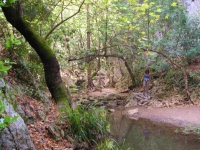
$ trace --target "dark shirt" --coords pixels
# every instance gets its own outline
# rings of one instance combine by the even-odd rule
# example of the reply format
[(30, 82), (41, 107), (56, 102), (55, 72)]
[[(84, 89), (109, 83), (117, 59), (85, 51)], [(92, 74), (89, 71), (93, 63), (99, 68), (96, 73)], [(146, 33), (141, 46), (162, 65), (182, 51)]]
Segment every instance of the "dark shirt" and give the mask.
[(150, 79), (150, 75), (149, 74), (145, 74), (144, 77), (144, 81), (149, 81)]

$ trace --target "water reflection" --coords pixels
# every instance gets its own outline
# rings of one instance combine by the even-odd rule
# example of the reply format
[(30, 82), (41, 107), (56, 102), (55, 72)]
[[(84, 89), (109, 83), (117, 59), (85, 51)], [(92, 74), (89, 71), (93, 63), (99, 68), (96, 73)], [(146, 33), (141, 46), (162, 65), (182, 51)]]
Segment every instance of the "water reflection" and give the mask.
[[(200, 141), (198, 137), (193, 135), (184, 135), (180, 132), (181, 133), (175, 133), (175, 131), (178, 128), (170, 125), (152, 122), (148, 120), (145, 119), (133, 120), (124, 116), (120, 113), (117, 113), (115, 114), (110, 115), (109, 120), (111, 124), (111, 133), (117, 142), (121, 143), (122, 144), (123, 143), (125, 148), (134, 148), (134, 150), (200, 150)], [(126, 139), (125, 141), (123, 140)]]

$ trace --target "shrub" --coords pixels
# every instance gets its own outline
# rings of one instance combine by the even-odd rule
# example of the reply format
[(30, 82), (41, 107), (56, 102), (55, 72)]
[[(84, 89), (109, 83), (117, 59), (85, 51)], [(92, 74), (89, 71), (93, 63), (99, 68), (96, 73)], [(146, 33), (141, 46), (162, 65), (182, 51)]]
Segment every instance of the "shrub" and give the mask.
[(189, 76), (189, 82), (191, 86), (198, 87), (200, 86), (200, 75), (197, 73), (193, 71), (190, 71), (188, 72)]
[(177, 70), (170, 69), (166, 74), (164, 78), (165, 83), (170, 85), (174, 85), (180, 88), (184, 88), (184, 81), (182, 72)]

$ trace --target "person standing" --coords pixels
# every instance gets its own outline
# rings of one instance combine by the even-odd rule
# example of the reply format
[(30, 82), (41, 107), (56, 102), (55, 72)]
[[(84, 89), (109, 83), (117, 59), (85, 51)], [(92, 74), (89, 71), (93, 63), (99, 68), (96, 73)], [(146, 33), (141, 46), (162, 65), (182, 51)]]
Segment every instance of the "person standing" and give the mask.
[(143, 84), (143, 93), (146, 98), (146, 99), (150, 99), (149, 91), (150, 77), (149, 70), (147, 70), (149, 69), (145, 70), (142, 80)]

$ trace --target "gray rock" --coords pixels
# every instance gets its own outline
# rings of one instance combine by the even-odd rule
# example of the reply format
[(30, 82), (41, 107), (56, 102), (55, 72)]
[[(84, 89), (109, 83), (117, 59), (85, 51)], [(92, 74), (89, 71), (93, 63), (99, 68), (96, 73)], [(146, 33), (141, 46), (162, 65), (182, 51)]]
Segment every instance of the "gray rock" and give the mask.
[(38, 110), (37, 113), (38, 117), (42, 120), (45, 120), (46, 116), (46, 115), (42, 110)]
[(134, 114), (138, 114), (139, 110), (138, 108), (134, 108), (136, 109), (131, 109), (124, 112), (124, 115), (131, 116), (136, 115)]
[(52, 137), (54, 139), (57, 141), (58, 141), (62, 138), (60, 137), (65, 135), (61, 135), (62, 133), (61, 134), (61, 129), (57, 126), (55, 124), (51, 124), (47, 129), (49, 133)]
[(24, 121), (19, 115), (19, 114), (14, 111), (13, 107), (4, 100), (4, 102), (3, 102), (6, 107), (5, 113), (11, 116), (11, 117), (18, 116), (19, 116), (16, 121), (15, 121), (7, 127), (3, 129), (0, 133), (0, 149), (13, 150), (34, 150), (36, 149), (29, 135), (28, 129), (24, 122)]
[(5, 87), (5, 83), (3, 79), (4, 78), (0, 78), (0, 88), (1, 88)]
[(19, 105), (18, 105), (16, 110), (23, 119), (26, 124), (26, 125), (33, 124), (35, 120), (33, 116), (30, 112), (31, 112), (29, 107), (26, 107), (26, 112), (24, 111), (25, 109), (23, 110), (21, 106)]
[(115, 109), (108, 109), (108, 112), (112, 112), (111, 113), (115, 112)]

